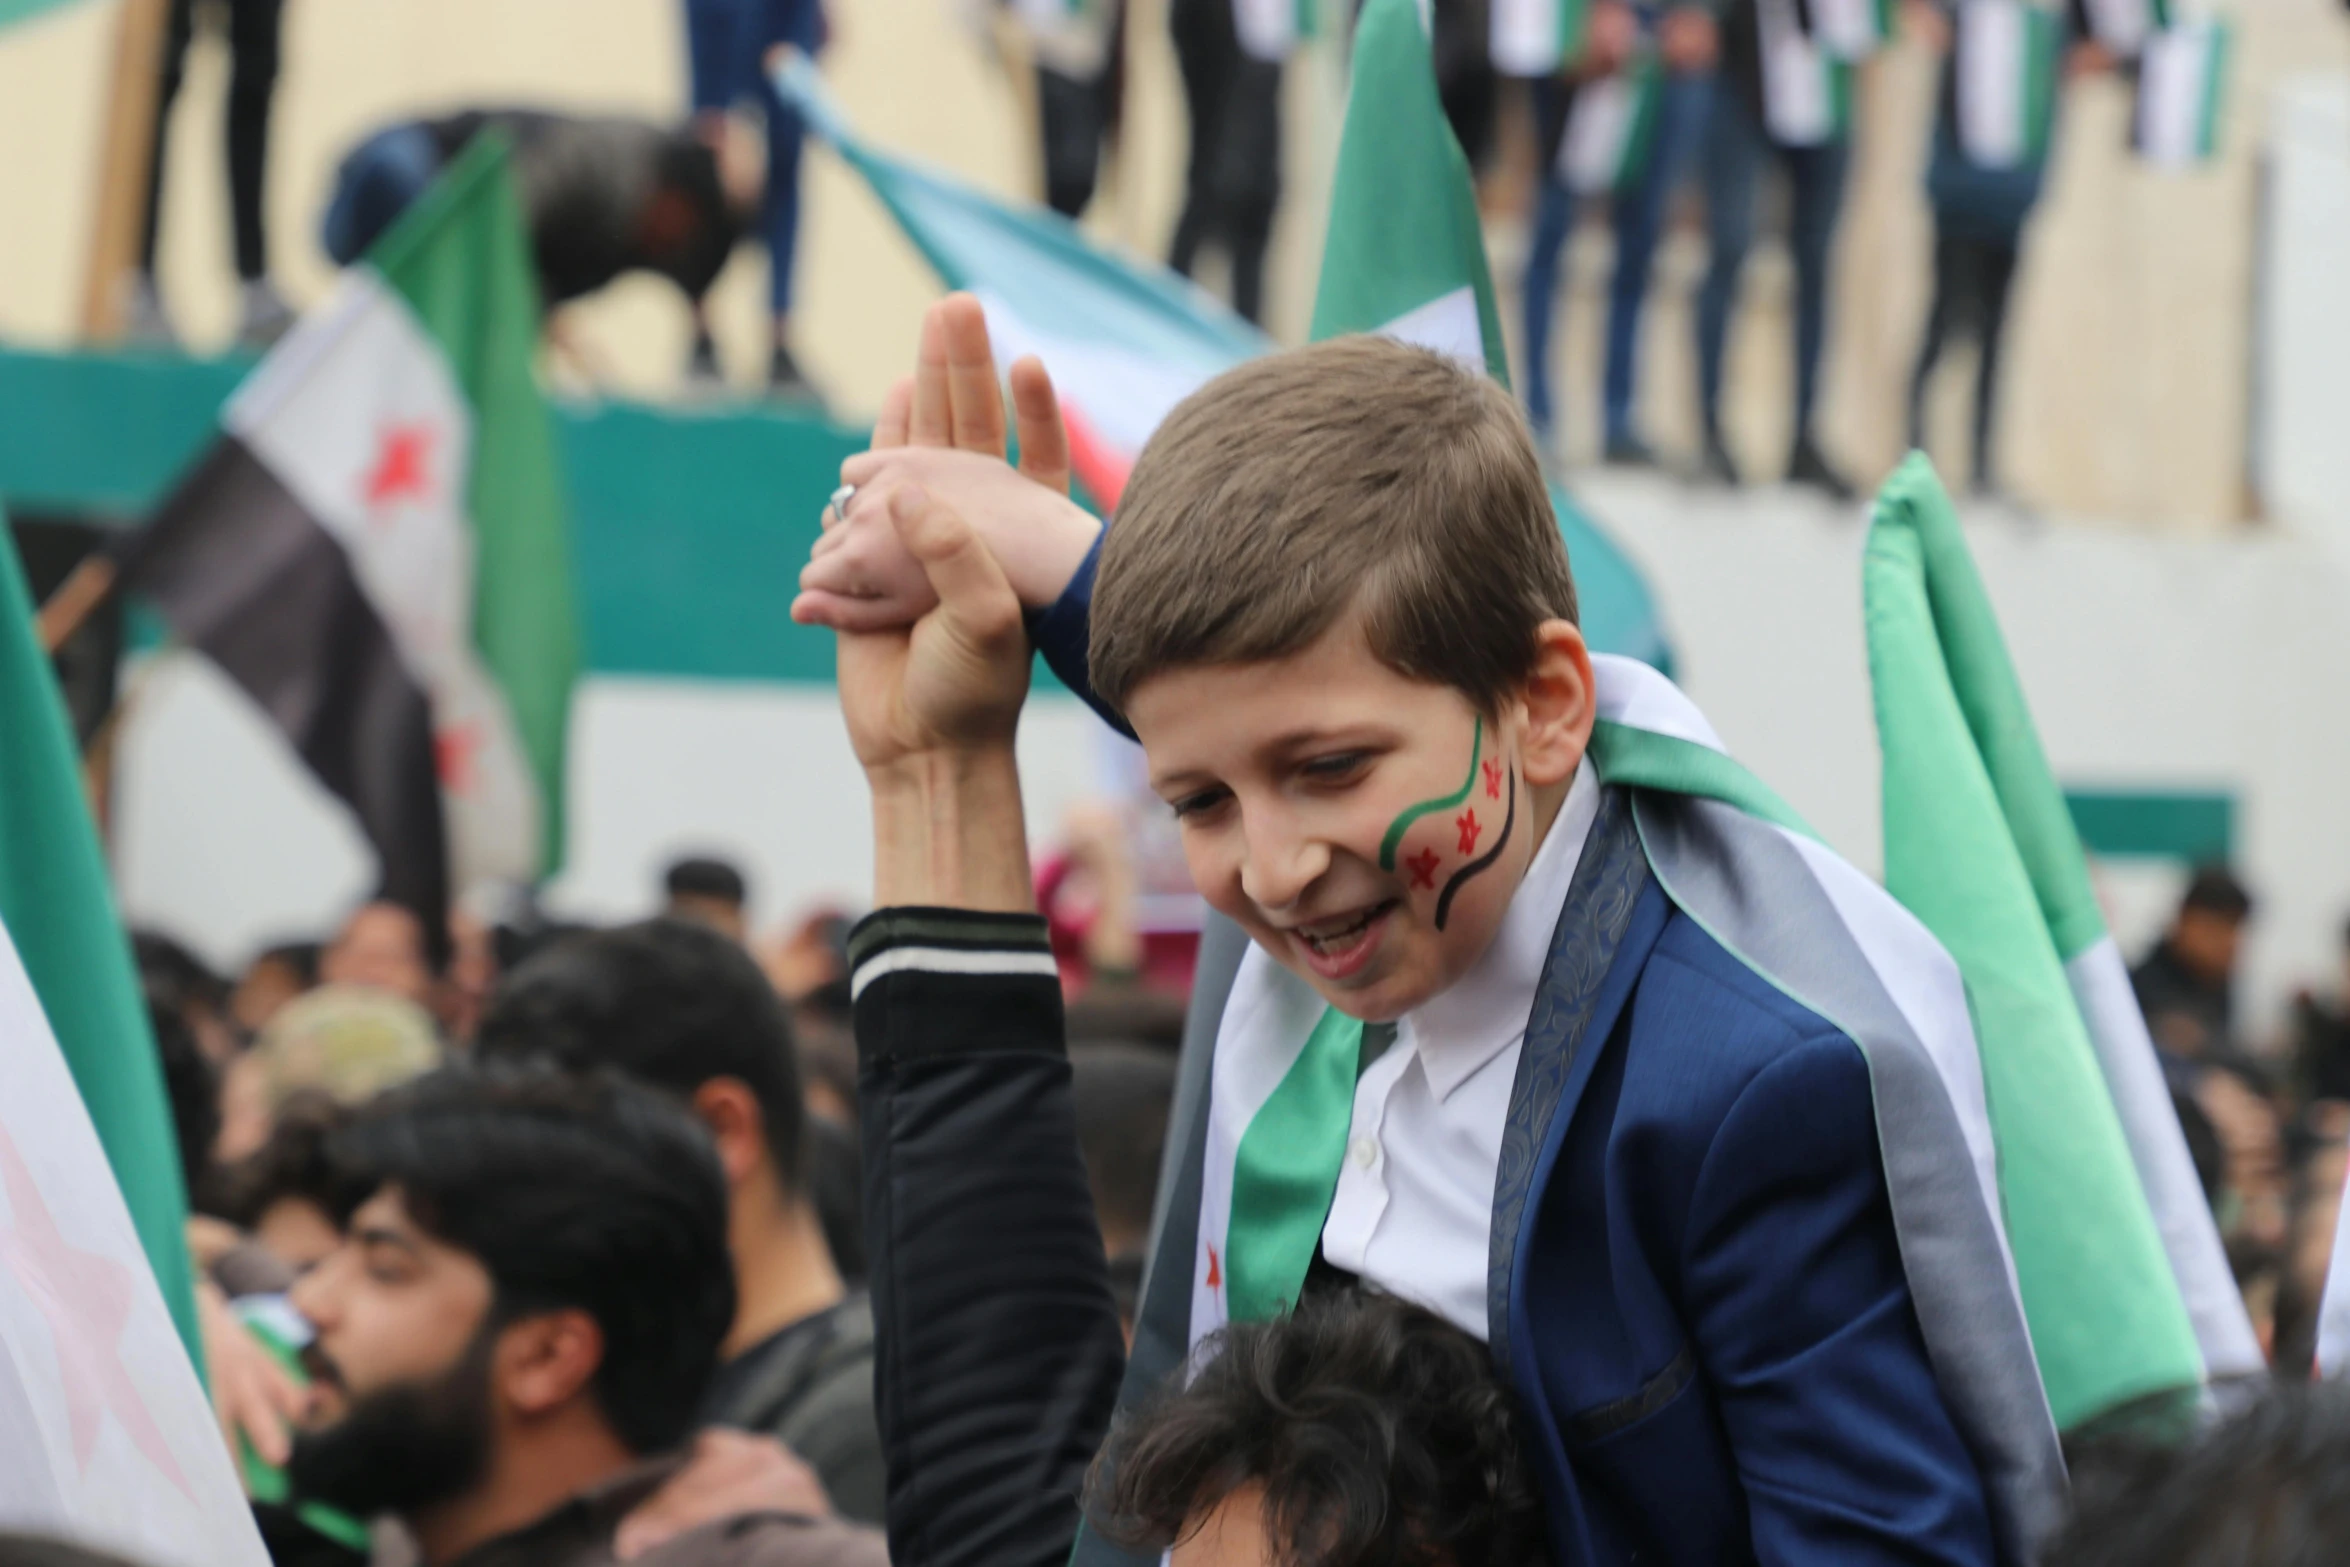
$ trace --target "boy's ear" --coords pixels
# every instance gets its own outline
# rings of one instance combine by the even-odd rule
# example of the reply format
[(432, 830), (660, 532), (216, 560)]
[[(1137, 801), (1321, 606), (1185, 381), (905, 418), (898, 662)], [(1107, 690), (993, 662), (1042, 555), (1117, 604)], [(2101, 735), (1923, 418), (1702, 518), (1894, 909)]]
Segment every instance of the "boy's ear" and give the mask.
[(1570, 622), (1554, 619), (1543, 622), (1536, 632), (1537, 649), (1532, 669), (1519, 695), (1526, 719), (1520, 753), (1528, 784), (1538, 787), (1563, 783), (1571, 779), (1589, 744), (1596, 716), (1596, 690), (1590, 655), (1579, 629)]

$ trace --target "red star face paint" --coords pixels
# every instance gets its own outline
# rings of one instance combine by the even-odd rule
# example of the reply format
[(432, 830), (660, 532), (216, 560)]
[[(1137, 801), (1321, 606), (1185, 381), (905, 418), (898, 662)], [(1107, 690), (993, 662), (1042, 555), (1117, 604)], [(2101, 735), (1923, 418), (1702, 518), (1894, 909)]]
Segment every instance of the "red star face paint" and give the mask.
[[(1445, 929), (1455, 896), (1462, 884), (1493, 865), (1499, 858), (1514, 828), (1517, 785), (1516, 772), (1501, 759), (1484, 757), (1482, 718), (1474, 720), (1467, 770), (1459, 790), (1413, 803), (1394, 818), (1381, 840), (1381, 868), (1394, 871), (1405, 836), (1427, 817), (1450, 818), (1449, 856), (1435, 843), (1421, 843), (1415, 852), (1400, 859), (1413, 889), (1438, 891), (1433, 923), (1438, 932)], [(1483, 855), (1476, 852), (1488, 828), (1473, 805), (1465, 805), (1481, 781), (1488, 798), (1508, 798), (1503, 823)], [(1432, 824), (1432, 832), (1421, 834), (1443, 840), (1443, 827)], [(1448, 873), (1439, 889), (1439, 872), (1449, 869)]]

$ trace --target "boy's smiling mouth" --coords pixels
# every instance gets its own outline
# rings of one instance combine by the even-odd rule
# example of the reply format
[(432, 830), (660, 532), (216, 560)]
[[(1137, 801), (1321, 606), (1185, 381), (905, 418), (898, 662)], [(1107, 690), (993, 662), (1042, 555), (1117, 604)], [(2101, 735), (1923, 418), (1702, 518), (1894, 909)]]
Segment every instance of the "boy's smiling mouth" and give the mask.
[(1347, 979), (1360, 972), (1376, 949), (1388, 916), (1400, 905), (1400, 899), (1390, 898), (1345, 915), (1292, 927), (1288, 930), (1308, 965), (1321, 977), (1335, 981)]

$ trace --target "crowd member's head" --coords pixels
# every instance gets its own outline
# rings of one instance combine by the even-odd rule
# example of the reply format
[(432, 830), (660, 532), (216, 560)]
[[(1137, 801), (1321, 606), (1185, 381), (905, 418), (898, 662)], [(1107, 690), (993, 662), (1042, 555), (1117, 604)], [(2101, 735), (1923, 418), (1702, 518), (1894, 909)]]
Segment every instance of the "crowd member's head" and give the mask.
[(1147, 1241), (1175, 1085), (1175, 1061), (1165, 1052), (1132, 1044), (1105, 1043), (1071, 1047), (1073, 1103), (1078, 1134), (1107, 1254), (1113, 1258), (1139, 1251)]
[(646, 267), (671, 279), (691, 299), (699, 301), (714, 283), (743, 232), (743, 219), (727, 198), (716, 152), (692, 127), (682, 127), (668, 135), (657, 159), (654, 187), (641, 214), (636, 238)]
[(2332, 1567), (2350, 1547), (2350, 1388), (2323, 1384), (2305, 1387), (2281, 1386), (2251, 1408), (2185, 1448), (2148, 1447), (2076, 1467), (2075, 1515), (2045, 1555), (2045, 1567)]
[(262, 1086), (263, 1103), (271, 1116), (295, 1094), (320, 1092), (345, 1105), (357, 1105), (388, 1088), (427, 1072), (441, 1063), (443, 1054), (431, 1016), (417, 1004), (388, 992), (361, 985), (321, 986), (281, 1009), (239, 1064), (250, 1063)]
[(230, 988), (224, 980), (183, 944), (156, 931), (140, 931), (133, 934), (133, 950), (143, 987), (151, 1006), (170, 1009), (184, 1022), (195, 1044), (214, 1066), (221, 1066), (234, 1057), (240, 1042), (229, 1012)]
[(1225, 1328), (1199, 1374), (1120, 1422), (1096, 1466), (1091, 1511), (1105, 1534), (1137, 1550), (1171, 1550), (1177, 1567), (1531, 1567), (1547, 1560), (1542, 1506), (1517, 1438), (1514, 1404), (1485, 1347), (1433, 1314), (1383, 1295), (1347, 1290), (1310, 1297), (1287, 1317)]
[(229, 1003), (233, 1020), (249, 1034), (260, 1032), (283, 1006), (317, 985), (323, 948), (317, 942), (290, 942), (269, 946), (254, 957), (239, 980)]
[(221, 1127), (220, 1073), (204, 1053), (180, 1011), (149, 990), (148, 1009), (179, 1153), (185, 1191), (199, 1201), (210, 1186), (213, 1155)]
[(2168, 934), (2169, 945), (2180, 963), (2197, 978), (2212, 985), (2232, 979), (2240, 953), (2244, 930), (2254, 910), (2253, 898), (2239, 879), (2224, 866), (2210, 865), (2196, 869), (2183, 893)]
[[(748, 953), (737, 943), (699, 924), (662, 919), (576, 937), (538, 954), (507, 977), (483, 1019), (475, 1050), (483, 1060), (544, 1058), (572, 1070), (612, 1068), (688, 1101), (713, 1134), (731, 1196), (730, 1233), (744, 1275), (746, 1320), (755, 1306), (757, 1258), (804, 1241), (817, 1249), (799, 1262), (813, 1268), (824, 1242), (803, 1182), (805, 1114), (786, 1009)], [(743, 1331), (780, 1325), (744, 1322)]]
[(737, 867), (716, 858), (692, 857), (673, 862), (664, 875), (665, 913), (668, 918), (702, 924), (740, 942), (746, 933), (747, 882)]
[(318, 978), (325, 984), (362, 986), (383, 991), (425, 1007), (431, 1004), (435, 973), (429, 932), (413, 910), (381, 899), (363, 905), (353, 913), (321, 955)]
[(1176, 810), (1188, 866), (1202, 895), (1345, 1013), (1388, 1020), (1452, 985), (1483, 955), (1584, 754), (1594, 716), (1592, 677), (1566, 555), (1525, 420), (1507, 392), (1468, 365), (1389, 340), (1355, 336), (1253, 361), (1217, 378), (1170, 413), (1137, 463), (1102, 551), (1092, 605), (1089, 668), (1099, 693), (1126, 714), (1144, 745), (1152, 788)]
[(722, 1179), (703, 1128), (665, 1097), (615, 1078), (506, 1066), (450, 1068), (383, 1096), (333, 1138), (332, 1153), (360, 1197), (339, 1246), (295, 1287), (293, 1303), (318, 1329), (313, 1355), (334, 1416), (298, 1437), (288, 1471), (297, 1493), (361, 1515), (398, 1514), (416, 1534), (428, 1561), (443, 1562), (533, 1519), (687, 1436), (733, 1308)]
[(351, 1112), (326, 1095), (314, 1092), (295, 1096), (279, 1108), (267, 1138), (258, 1150), (220, 1172), (216, 1185), (219, 1215), (247, 1232), (284, 1265), (303, 1273), (331, 1253), (340, 1242), (339, 1217), (355, 1204), (349, 1178), (329, 1155), (333, 1136), (349, 1121)]

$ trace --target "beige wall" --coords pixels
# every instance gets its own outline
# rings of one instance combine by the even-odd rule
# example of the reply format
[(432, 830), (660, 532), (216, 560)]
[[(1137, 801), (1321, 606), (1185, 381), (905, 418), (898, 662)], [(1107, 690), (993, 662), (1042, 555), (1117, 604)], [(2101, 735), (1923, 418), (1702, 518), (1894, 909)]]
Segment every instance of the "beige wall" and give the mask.
[[(2350, 62), (2350, 31), (2335, 0), (2245, 0), (2223, 164), (2211, 172), (2168, 176), (2138, 167), (2125, 152), (2128, 93), (2110, 80), (2077, 87), (2018, 290), (2003, 427), (2009, 470), (2019, 490), (2051, 508), (2139, 523), (2211, 528), (2240, 517), (2257, 132), (2266, 85), (2284, 73)], [(290, 0), (270, 199), (273, 262), (297, 301), (315, 300), (329, 282), (314, 230), (334, 160), (357, 136), (389, 116), (463, 103), (517, 101), (669, 113), (683, 100), (679, 0)], [(1838, 309), (1824, 412), (1829, 443), (1871, 479), (1898, 454), (1903, 390), (1925, 300), (1929, 225), (1919, 185), (1934, 66), (1906, 43), (1871, 68), (1863, 88), (1863, 132), (1839, 255)], [(93, 1), (0, 38), (0, 337), (56, 344), (70, 339), (90, 218), (89, 185), (113, 6)], [(1007, 193), (1031, 190), (1030, 143), (1014, 88), (945, 0), (835, 0), (840, 32), (826, 68), (865, 132)], [(868, 409), (911, 352), (919, 304), (935, 292), (933, 280), (851, 175), (821, 153), (810, 158), (799, 328), (803, 358), (846, 416)], [(164, 287), (191, 342), (221, 343), (233, 318), (218, 128), (224, 56), (201, 46), (176, 116), (162, 257)], [(1091, 219), (1104, 235), (1155, 253), (1172, 227), (1185, 128), (1159, 0), (1137, 0), (1131, 129), (1116, 177)], [(1292, 69), (1285, 202), (1270, 285), (1273, 329), (1294, 341), (1307, 317), (1340, 87), (1327, 47)], [(666, 287), (638, 279), (577, 310), (587, 368), (562, 367), (569, 385), (657, 396), (671, 387), (684, 347), (685, 317)], [(1786, 444), (1786, 269), (1768, 245), (1757, 250), (1731, 364), (1733, 435), (1756, 472), (1773, 472)], [(1643, 412), (1660, 445), (1686, 448), (1693, 420), (1687, 296), (1703, 256), (1686, 231), (1665, 248), (1648, 333)], [(1604, 242), (1580, 246), (1561, 365), (1573, 418), (1588, 418), (1595, 381), (1595, 286), (1604, 271)], [(764, 263), (747, 252), (723, 279), (714, 312), (738, 380), (758, 373)], [(1962, 452), (1963, 392), (1948, 376), (1934, 409), (1944, 455)], [(1506, 209), (1494, 226), (1506, 293), (1523, 239)]]

